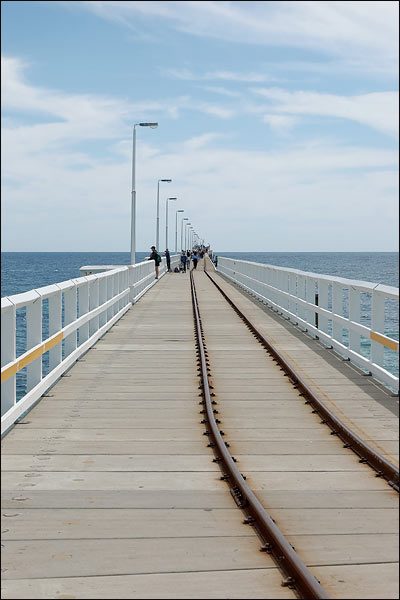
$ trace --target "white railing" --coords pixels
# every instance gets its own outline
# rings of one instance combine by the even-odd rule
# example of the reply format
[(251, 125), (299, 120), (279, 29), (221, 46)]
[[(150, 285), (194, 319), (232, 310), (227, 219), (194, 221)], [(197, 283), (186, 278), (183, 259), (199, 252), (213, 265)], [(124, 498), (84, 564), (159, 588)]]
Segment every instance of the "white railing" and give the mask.
[[(155, 276), (154, 260), (145, 260), (143, 262), (128, 266), (130, 272), (129, 277), (130, 295), (130, 299), (133, 304), (149, 289), (156, 283)], [(112, 265), (97, 265), (95, 266), (87, 265), (80, 268), (81, 273), (85, 275), (104, 272), (116, 268)], [(159, 279), (167, 272), (166, 260), (163, 256), (159, 269)], [(171, 258), (171, 269), (179, 265), (180, 259), (180, 255), (173, 255)]]
[[(385, 285), (341, 278), (246, 261), (237, 260), (219, 256), (217, 270), (274, 310), (336, 351), (343, 357), (369, 373), (398, 393), (400, 379), (392, 371), (397, 373), (399, 348), (397, 319), (399, 302), (399, 289)], [(388, 364), (395, 366), (388, 370)]]
[[(149, 289), (156, 283), (154, 261), (146, 261), (132, 266), (114, 267), (83, 267), (85, 276), (40, 288), (1, 299), (1, 425), (3, 433), (42, 396), (73, 363), (83, 354)], [(160, 266), (160, 277), (166, 273), (165, 257)], [(179, 257), (171, 258), (171, 268), (178, 264)], [(101, 272), (93, 273), (98, 268)]]

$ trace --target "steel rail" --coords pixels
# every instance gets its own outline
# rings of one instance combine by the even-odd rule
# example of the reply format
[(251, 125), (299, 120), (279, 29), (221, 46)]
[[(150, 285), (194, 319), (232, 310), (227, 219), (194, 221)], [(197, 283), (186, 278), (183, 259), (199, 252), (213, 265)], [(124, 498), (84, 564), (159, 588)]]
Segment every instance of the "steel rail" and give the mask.
[(305, 404), (309, 404), (321, 418), (321, 423), (326, 424), (331, 430), (331, 435), (337, 435), (344, 443), (344, 447), (350, 449), (360, 457), (359, 462), (368, 464), (376, 472), (376, 476), (384, 478), (392, 488), (399, 492), (399, 469), (370, 446), (335, 415), (302, 379), (293, 367), (289, 364), (257, 329), (205, 269), (204, 263), (204, 270), (206, 274), (230, 305), (268, 352), (282, 368), (293, 384), (305, 398)]
[(278, 566), (285, 576), (282, 585), (294, 588), (302, 599), (328, 599), (329, 597), (318, 581), (303, 562), (245, 481), (244, 477), (236, 466), (236, 462), (228, 450), (227, 445), (222, 438), (224, 432), (220, 431), (213, 406), (216, 402), (212, 400), (208, 378), (209, 366), (193, 274), (191, 270), (190, 275), (191, 283), (192, 301), (198, 350), (199, 369), (201, 374), (203, 394), (204, 400), (200, 403), (205, 405), (206, 418), (203, 422), (208, 424), (208, 430), (204, 433), (214, 439), (209, 444), (217, 455), (215, 461), (219, 463), (224, 473), (221, 479), (227, 481), (230, 486), (231, 493), (239, 507), (246, 510), (247, 516), (244, 523), (253, 525), (263, 541), (262, 551), (272, 555)]

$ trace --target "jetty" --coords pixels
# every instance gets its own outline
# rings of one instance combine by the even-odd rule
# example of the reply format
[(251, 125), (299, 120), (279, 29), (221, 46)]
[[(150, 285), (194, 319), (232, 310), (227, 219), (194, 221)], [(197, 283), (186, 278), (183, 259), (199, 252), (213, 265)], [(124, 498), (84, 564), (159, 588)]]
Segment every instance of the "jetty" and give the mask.
[[(82, 266), (82, 277), (2, 299), (2, 598), (113, 598), (126, 599), (279, 598), (398, 599), (398, 440), (399, 377), (387, 368), (387, 356), (398, 356), (399, 342), (386, 328), (388, 307), (399, 302), (398, 288), (219, 257), (216, 266), (207, 255), (191, 273), (173, 273), (180, 256), (171, 256), (172, 272), (167, 272), (164, 258), (156, 281), (152, 261), (124, 267)], [(25, 322), (25, 346), (18, 352), (17, 319)]]

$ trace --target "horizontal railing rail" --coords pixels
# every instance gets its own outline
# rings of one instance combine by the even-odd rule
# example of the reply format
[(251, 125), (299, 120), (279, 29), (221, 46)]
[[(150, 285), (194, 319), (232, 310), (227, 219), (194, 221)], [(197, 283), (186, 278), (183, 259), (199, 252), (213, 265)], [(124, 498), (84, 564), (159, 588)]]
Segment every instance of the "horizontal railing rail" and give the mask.
[[(130, 291), (130, 299), (133, 304), (151, 287), (156, 283), (155, 278), (154, 260), (146, 260), (134, 265), (129, 265), (128, 267), (130, 271), (129, 281)], [(112, 265), (87, 265), (81, 267), (80, 270), (83, 275), (86, 275), (103, 272), (114, 269), (116, 267)], [(162, 256), (162, 261), (159, 268), (159, 277), (161, 278), (167, 271), (166, 259)], [(180, 255), (171, 255), (171, 269), (173, 270), (175, 266), (178, 266), (180, 262)]]
[[(133, 265), (117, 267), (83, 267), (84, 276), (1, 299), (1, 412), (2, 434), (36, 402), (56, 381), (68, 369), (148, 290), (156, 283), (154, 261), (146, 261)], [(160, 266), (160, 278), (167, 271), (165, 257)], [(179, 263), (179, 257), (175, 256), (171, 258), (171, 268)]]
[(330, 276), (247, 261), (244, 261), (218, 256), (217, 270), (281, 315), (339, 353), (343, 357), (372, 375), (397, 393), (399, 389), (398, 366), (399, 343), (398, 338), (398, 318), (399, 292), (398, 288), (385, 285)]

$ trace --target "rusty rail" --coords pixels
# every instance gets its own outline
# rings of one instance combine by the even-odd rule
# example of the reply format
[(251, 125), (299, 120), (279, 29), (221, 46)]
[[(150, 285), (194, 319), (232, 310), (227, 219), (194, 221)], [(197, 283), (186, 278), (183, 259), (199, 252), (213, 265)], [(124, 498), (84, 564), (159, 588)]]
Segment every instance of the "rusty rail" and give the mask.
[(258, 330), (234, 303), (208, 272), (204, 269), (205, 273), (231, 306), (248, 327), (254, 335), (285, 372), (293, 384), (299, 391), (300, 395), (304, 396), (305, 400), (305, 404), (309, 404), (312, 408), (321, 418), (321, 422), (327, 425), (331, 430), (331, 435), (337, 435), (344, 443), (344, 447), (350, 449), (360, 457), (359, 462), (368, 464), (372, 469), (376, 471), (376, 476), (385, 478), (392, 488), (399, 492), (399, 469), (376, 451), (338, 418), (309, 387), (296, 372)]
[(285, 575), (282, 585), (294, 588), (301, 598), (308, 599), (328, 599), (329, 597), (318, 581), (305, 565), (286, 539), (246, 482), (244, 477), (236, 466), (236, 462), (228, 450), (227, 446), (222, 437), (224, 433), (218, 429), (218, 420), (215, 416), (214, 401), (213, 401), (208, 380), (209, 364), (201, 322), (194, 280), (192, 270), (190, 273), (193, 309), (198, 350), (198, 362), (202, 380), (203, 398), (201, 404), (205, 405), (206, 418), (204, 422), (208, 427), (205, 433), (211, 438), (209, 446), (213, 448), (217, 456), (215, 461), (219, 463), (224, 474), (221, 478), (229, 484), (231, 493), (239, 507), (245, 510), (247, 516), (244, 523), (253, 525), (263, 541), (262, 551), (269, 553), (275, 560), (278, 566)]

